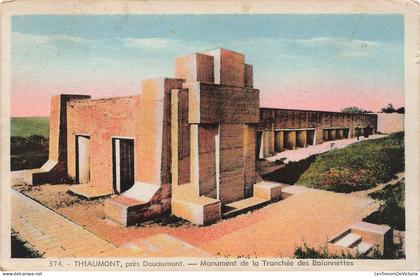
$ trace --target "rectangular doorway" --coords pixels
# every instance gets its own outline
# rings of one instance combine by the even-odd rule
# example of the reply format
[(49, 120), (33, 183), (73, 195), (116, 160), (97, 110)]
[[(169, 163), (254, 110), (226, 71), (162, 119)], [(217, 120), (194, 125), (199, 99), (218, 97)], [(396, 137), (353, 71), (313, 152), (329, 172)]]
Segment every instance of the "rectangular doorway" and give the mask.
[(113, 184), (115, 193), (122, 193), (126, 191), (131, 188), (134, 184), (134, 140), (125, 138), (112, 138), (112, 144), (113, 172)]
[(90, 182), (90, 138), (89, 136), (81, 135), (76, 135), (76, 182), (81, 184), (85, 184)]
[(264, 144), (263, 135), (263, 131), (256, 131), (256, 149), (255, 151), (256, 159), (263, 159), (264, 157)]

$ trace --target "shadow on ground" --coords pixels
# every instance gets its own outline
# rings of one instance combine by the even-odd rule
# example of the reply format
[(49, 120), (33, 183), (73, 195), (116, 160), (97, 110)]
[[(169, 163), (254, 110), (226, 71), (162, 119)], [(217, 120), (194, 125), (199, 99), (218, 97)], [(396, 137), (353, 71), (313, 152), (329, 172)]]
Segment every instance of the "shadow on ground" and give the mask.
[(39, 258), (43, 256), (39, 253), (39, 252), (28, 245), (26, 241), (22, 240), (16, 232), (12, 230), (11, 235), (11, 258)]
[(292, 185), (298, 181), (300, 177), (309, 167), (316, 159), (316, 154), (308, 158), (301, 160), (297, 162), (292, 162), (287, 164), (283, 167), (262, 177), (265, 180), (270, 181), (279, 182)]

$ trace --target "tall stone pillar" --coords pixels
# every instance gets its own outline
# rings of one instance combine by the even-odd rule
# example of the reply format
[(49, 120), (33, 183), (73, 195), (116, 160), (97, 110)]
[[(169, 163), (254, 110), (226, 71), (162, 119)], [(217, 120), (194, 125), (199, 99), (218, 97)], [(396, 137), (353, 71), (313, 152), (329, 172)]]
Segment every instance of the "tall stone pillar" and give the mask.
[(51, 97), (50, 122), (49, 149), (49, 160), (63, 161), (67, 161), (67, 103), (73, 100), (78, 100), (89, 99), (92, 97), (88, 95), (68, 95), (62, 94), (60, 95), (56, 95)]
[(90, 95), (70, 95), (62, 94), (60, 95), (51, 96), (49, 147), (49, 160), (41, 167), (39, 172), (32, 174), (32, 184), (55, 183), (60, 183), (68, 181), (67, 168), (67, 151), (68, 147), (67, 140), (67, 103), (73, 100), (91, 99)]

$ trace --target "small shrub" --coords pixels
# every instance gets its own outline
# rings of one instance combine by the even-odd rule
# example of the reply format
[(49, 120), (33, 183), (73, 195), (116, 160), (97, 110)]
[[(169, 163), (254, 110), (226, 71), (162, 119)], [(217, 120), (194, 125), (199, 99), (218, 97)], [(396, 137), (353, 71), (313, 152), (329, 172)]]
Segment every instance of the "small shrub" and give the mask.
[(405, 231), (405, 207), (404, 203), (405, 195), (405, 181), (404, 179), (399, 182), (393, 185), (388, 185), (383, 189), (379, 191), (369, 194), (372, 198), (382, 200), (383, 202), (377, 212), (375, 212), (364, 219), (365, 221), (378, 224), (385, 224), (389, 225), (393, 228), (398, 230)]
[(293, 257), (299, 259), (400, 259), (405, 258), (405, 254), (402, 246), (403, 242), (400, 238), (400, 241), (394, 244), (390, 249), (389, 253), (383, 256), (377, 247), (375, 247), (370, 251), (366, 253), (362, 254), (357, 253), (353, 255), (343, 250), (341, 253), (330, 253), (327, 246), (317, 249), (309, 246), (305, 243), (301, 246), (299, 246), (295, 249)]
[(299, 246), (295, 249), (293, 258), (304, 259), (377, 259), (381, 258), (379, 251), (374, 247), (372, 254), (357, 254), (353, 255), (347, 252), (343, 251), (340, 253), (330, 253), (326, 246), (319, 249), (314, 248), (308, 246), (305, 242), (303, 246)]

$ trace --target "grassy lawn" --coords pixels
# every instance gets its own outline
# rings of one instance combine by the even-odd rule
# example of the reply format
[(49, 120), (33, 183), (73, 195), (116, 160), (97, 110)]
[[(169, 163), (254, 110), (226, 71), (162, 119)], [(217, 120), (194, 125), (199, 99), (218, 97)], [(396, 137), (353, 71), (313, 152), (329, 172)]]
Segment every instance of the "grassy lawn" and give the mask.
[(39, 135), (48, 138), (49, 136), (49, 117), (11, 117), (11, 136), (24, 137), (28, 137), (32, 135)]
[(49, 117), (16, 117), (11, 119), (11, 170), (18, 170), (38, 168), (42, 166), (48, 159), (48, 148), (49, 126)]
[(404, 170), (404, 132), (399, 132), (383, 138), (363, 141), (349, 146), (345, 148), (336, 150), (317, 156), (315, 161), (309, 167), (300, 177), (296, 184), (318, 189), (347, 193), (355, 191), (370, 189), (380, 183), (386, 182), (393, 178), (395, 174)]

